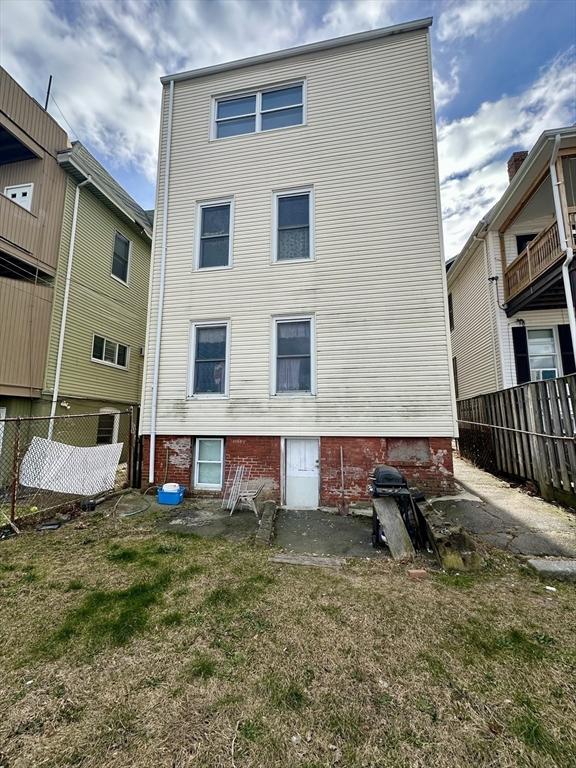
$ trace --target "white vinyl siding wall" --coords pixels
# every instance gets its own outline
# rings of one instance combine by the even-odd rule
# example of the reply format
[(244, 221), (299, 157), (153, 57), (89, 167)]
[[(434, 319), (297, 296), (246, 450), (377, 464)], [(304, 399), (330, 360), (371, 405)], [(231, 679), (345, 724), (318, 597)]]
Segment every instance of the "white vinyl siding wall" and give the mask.
[[(547, 309), (543, 310), (528, 310), (522, 311), (507, 320), (503, 327), (503, 351), (505, 382), (504, 387), (515, 386), (517, 382), (512, 337), (512, 327), (518, 324), (518, 320), (522, 319), (527, 330), (532, 329), (553, 328), (556, 326), (569, 323), (568, 313), (566, 309)], [(561, 361), (558, 366), (561, 368)]]
[[(175, 83), (165, 299), (160, 368), (157, 434), (248, 435), (451, 436), (454, 428), (449, 373), (451, 365), (445, 308), (446, 298), (440, 240), (433, 109), (427, 32), (417, 31)], [(301, 79), (307, 82), (307, 125), (209, 142), (212, 95)], [(271, 397), (272, 318), (279, 315), (316, 317), (316, 396)], [(224, 311), (230, 319), (230, 399), (210, 402), (186, 401), (188, 358), (187, 342), (190, 322), (220, 320)], [(273, 191), (314, 187), (315, 261), (271, 264)], [(197, 202), (232, 195), (235, 201), (233, 269), (220, 271), (192, 272)], [(150, 398), (159, 277), (167, 97), (167, 87), (164, 96), (149, 334), (142, 431), (150, 431)]]
[(454, 319), (454, 329), (451, 334), (452, 344), (452, 354), (457, 360), (458, 388), (458, 398), (463, 399), (498, 389), (497, 365), (495, 355), (495, 333), (490, 294), (495, 289), (489, 281), (483, 243), (478, 243), (466, 264), (456, 277), (449, 280), (449, 292), (452, 296)]

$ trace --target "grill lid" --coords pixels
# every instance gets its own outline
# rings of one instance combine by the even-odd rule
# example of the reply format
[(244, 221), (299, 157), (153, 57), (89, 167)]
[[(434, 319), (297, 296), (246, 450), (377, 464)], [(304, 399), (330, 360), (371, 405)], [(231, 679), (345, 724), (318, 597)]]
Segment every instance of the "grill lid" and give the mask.
[(375, 467), (373, 478), (374, 476), (374, 485), (378, 487), (407, 487), (407, 481), (397, 468), (385, 465), (379, 465)]

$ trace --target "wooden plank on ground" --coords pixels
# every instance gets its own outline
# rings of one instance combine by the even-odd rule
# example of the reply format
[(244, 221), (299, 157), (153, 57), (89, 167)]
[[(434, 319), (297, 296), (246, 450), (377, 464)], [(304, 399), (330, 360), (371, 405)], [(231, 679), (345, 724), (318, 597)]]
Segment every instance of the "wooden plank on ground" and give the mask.
[(388, 547), (394, 559), (403, 559), (409, 557), (413, 557), (415, 553), (413, 545), (397, 504), (392, 498), (375, 498), (372, 502), (386, 538)]
[(269, 562), (292, 565), (306, 566), (338, 568), (346, 564), (346, 559), (337, 557), (326, 557), (310, 555), (304, 555), (285, 553), (287, 554), (278, 554), (269, 558)]

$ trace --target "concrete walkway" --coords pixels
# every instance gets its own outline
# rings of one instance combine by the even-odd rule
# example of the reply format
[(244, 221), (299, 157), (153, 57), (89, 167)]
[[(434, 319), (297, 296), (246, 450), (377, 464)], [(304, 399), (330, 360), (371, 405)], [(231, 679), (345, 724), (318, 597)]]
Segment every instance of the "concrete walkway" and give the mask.
[(458, 496), (435, 499), (431, 502), (449, 519), (477, 535), (487, 543), (517, 554), (565, 557), (576, 557), (576, 514), (536, 497), (530, 496), (523, 491), (459, 458), (454, 458), (455, 477), (462, 489)]

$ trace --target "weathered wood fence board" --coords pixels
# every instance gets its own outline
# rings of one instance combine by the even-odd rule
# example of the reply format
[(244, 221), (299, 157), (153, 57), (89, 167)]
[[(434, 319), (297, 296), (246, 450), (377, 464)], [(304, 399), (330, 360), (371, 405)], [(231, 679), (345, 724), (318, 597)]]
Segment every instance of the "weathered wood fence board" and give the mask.
[(524, 481), (529, 480), (537, 484), (542, 496), (576, 507), (576, 374), (558, 379), (535, 382), (504, 390), (489, 393), (458, 402), (458, 414), (460, 430), (460, 450), (462, 455), (488, 471), (505, 474)]

